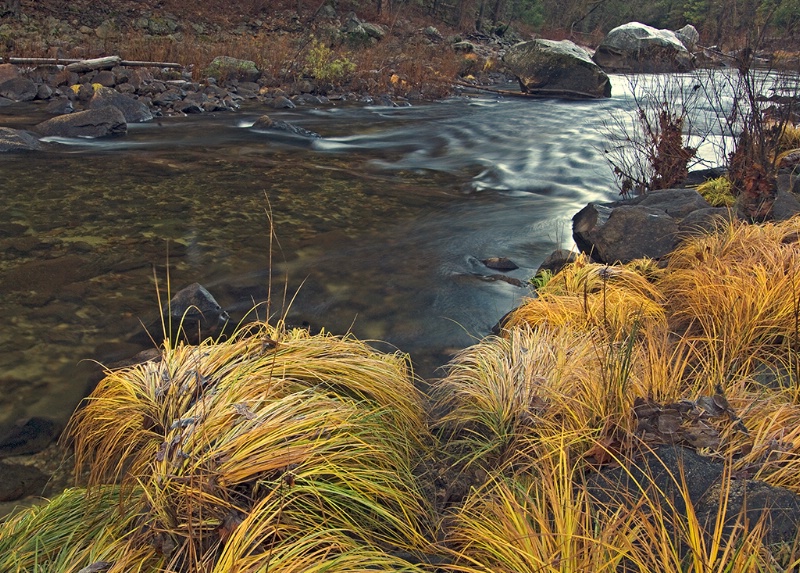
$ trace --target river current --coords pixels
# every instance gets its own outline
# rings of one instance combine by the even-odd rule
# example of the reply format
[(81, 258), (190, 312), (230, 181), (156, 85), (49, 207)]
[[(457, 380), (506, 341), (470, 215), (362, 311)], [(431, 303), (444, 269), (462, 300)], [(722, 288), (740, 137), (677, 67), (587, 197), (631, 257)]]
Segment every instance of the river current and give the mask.
[[(601, 101), (531, 100), (493, 96), (455, 97), (441, 102), (402, 107), (336, 105), (280, 111), (246, 107), (239, 112), (168, 118), (130, 126), (126, 137), (108, 140), (54, 140), (41, 152), (0, 156), (0, 323), (0, 428), (28, 416), (45, 416), (63, 423), (90, 387), (95, 364), (127, 358), (142, 348), (132, 341), (159, 312), (159, 298), (193, 282), (204, 284), (236, 321), (265, 298), (271, 281), (272, 314), (286, 314), (288, 322), (381, 341), (411, 354), (419, 374), (432, 377), (454, 352), (487, 334), (498, 319), (529, 295), (529, 289), (493, 279), (481, 259), (507, 256), (521, 268), (504, 274), (525, 282), (553, 249), (572, 246), (570, 218), (589, 201), (614, 199), (618, 194), (612, 173), (603, 156), (609, 116), (634, 109), (623, 78), (613, 77), (614, 97)], [(263, 113), (323, 135), (314, 141), (250, 128)], [(0, 125), (27, 128), (46, 117), (30, 104), (25, 109), (0, 108)]]

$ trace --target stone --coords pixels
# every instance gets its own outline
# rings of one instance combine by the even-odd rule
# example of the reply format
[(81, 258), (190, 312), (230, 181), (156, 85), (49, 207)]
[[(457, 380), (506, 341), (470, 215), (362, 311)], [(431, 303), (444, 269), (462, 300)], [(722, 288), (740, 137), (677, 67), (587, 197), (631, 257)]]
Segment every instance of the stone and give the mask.
[(785, 190), (779, 189), (777, 193), (771, 210), (770, 219), (776, 221), (784, 221), (792, 218), (800, 212), (800, 203), (796, 197), (790, 192)]
[(660, 258), (671, 252), (678, 243), (678, 222), (663, 210), (633, 205), (610, 206), (591, 203), (573, 217), (573, 237), (579, 249), (601, 263), (612, 264), (617, 262), (624, 263), (643, 257)]
[(94, 83), (97, 83), (105, 87), (114, 87), (116, 84), (116, 78), (114, 73), (110, 70), (102, 70), (96, 75), (94, 79)]
[(361, 25), (364, 30), (368, 36), (377, 40), (381, 40), (386, 36), (386, 31), (379, 25), (366, 22), (362, 22)]
[(13, 101), (20, 102), (32, 101), (36, 98), (38, 91), (36, 84), (28, 78), (22, 77), (15, 77), (5, 81), (0, 84), (0, 96), (7, 98)]
[(537, 269), (536, 276), (545, 271), (556, 274), (562, 270), (562, 269), (576, 260), (577, 256), (574, 251), (563, 249), (557, 249), (547, 256)]
[[(208, 290), (198, 283), (194, 283), (177, 292), (169, 302), (168, 306), (164, 313), (164, 320), (172, 324), (173, 334), (177, 333), (180, 327), (180, 337), (186, 339), (189, 343), (196, 344), (201, 340), (218, 332), (223, 328), (230, 318), (228, 314), (217, 302)], [(156, 325), (157, 330), (162, 328), (160, 319)]]
[(636, 22), (631, 22), (612, 29), (603, 40), (593, 56), (594, 61), (607, 71), (625, 73), (656, 73), (689, 71), (694, 68), (692, 56), (674, 31), (660, 29)]
[(322, 137), (316, 133), (283, 121), (274, 121), (267, 115), (263, 115), (256, 120), (252, 127), (254, 130), (271, 130), (278, 131), (293, 135), (298, 135), (304, 137), (313, 139)]
[(123, 135), (127, 132), (127, 125), (123, 113), (113, 105), (99, 108), (58, 116), (37, 124), (34, 129), (43, 136), (76, 137), (96, 138), (101, 137)]
[(214, 78), (218, 81), (233, 80), (252, 82), (257, 82), (261, 74), (254, 61), (244, 60), (226, 56), (217, 56), (211, 63), (205, 71), (206, 75)]
[(475, 46), (472, 42), (466, 41), (457, 41), (452, 46), (453, 50), (457, 52), (467, 53), (471, 53), (475, 51)]
[(41, 144), (35, 135), (29, 132), (5, 127), (0, 127), (0, 153), (9, 152), (31, 151), (41, 149)]
[(129, 95), (123, 94), (109, 87), (99, 87), (94, 92), (93, 96), (89, 102), (89, 109), (99, 109), (111, 106), (121, 111), (127, 123), (137, 123), (149, 121), (153, 119), (153, 115), (149, 107), (140, 101), (135, 99)]
[(659, 258), (669, 253), (678, 243), (682, 237), (713, 228), (721, 218), (729, 218), (733, 216), (727, 208), (715, 209), (693, 189), (682, 188), (659, 190), (627, 200), (603, 204), (590, 204), (573, 217), (573, 237), (580, 250), (602, 263), (626, 262), (641, 257)]
[(49, 113), (55, 115), (61, 115), (71, 113), (75, 110), (73, 104), (68, 98), (62, 97), (53, 100), (49, 102), (45, 109)]
[(41, 84), (37, 86), (37, 93), (35, 99), (42, 100), (48, 100), (52, 96), (53, 92), (52, 88), (45, 84)]
[(503, 61), (509, 69), (518, 79), (521, 90), (525, 93), (544, 93), (553, 92), (556, 96), (564, 93), (571, 95), (581, 95), (587, 97), (611, 97), (611, 85), (608, 75), (591, 59), (590, 54), (569, 40), (557, 41), (538, 39), (532, 41), (519, 43), (509, 48), (503, 57)]
[(680, 29), (675, 31), (675, 35), (683, 44), (689, 52), (693, 52), (699, 43), (700, 36), (696, 28), (690, 24), (687, 24)]
[(0, 435), (0, 457), (35, 453), (41, 451), (51, 444), (61, 431), (58, 425), (51, 419), (39, 417), (32, 417), (19, 421), (2, 435)]
[(46, 485), (49, 478), (37, 468), (31, 465), (12, 463), (5, 461), (0, 461), (0, 475), (3, 477), (0, 480), (0, 501), (10, 501), (17, 500), (30, 495), (41, 495), (43, 490)]
[(515, 270), (519, 268), (517, 264), (505, 257), (493, 257), (481, 261), (486, 267), (494, 270), (507, 271)]
[(293, 102), (284, 96), (277, 96), (273, 101), (271, 107), (278, 109), (293, 109), (297, 106)]

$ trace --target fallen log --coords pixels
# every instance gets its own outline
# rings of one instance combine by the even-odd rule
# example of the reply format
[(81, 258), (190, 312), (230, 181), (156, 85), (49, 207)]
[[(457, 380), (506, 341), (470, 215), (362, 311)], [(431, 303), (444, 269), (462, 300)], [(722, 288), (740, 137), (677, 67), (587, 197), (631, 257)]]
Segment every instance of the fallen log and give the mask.
[[(96, 60), (89, 60), (65, 58), (46, 58), (0, 57), (0, 63), (8, 63), (18, 65), (66, 65), (70, 71), (88, 71), (92, 69), (102, 69), (116, 65), (127, 67), (150, 67), (182, 69), (183, 65), (175, 62), (161, 62), (126, 60), (121, 60), (117, 55), (104, 58), (100, 58)], [(100, 62), (102, 61), (107, 62), (111, 61), (116, 62), (112, 65), (108, 65), (104, 63), (98, 67), (91, 67), (93, 62)], [(87, 64), (86, 69), (77, 69), (72, 64)]]
[(68, 71), (80, 73), (95, 70), (110, 69), (120, 64), (121, 60), (120, 56), (106, 56), (106, 57), (84, 60), (66, 65)]

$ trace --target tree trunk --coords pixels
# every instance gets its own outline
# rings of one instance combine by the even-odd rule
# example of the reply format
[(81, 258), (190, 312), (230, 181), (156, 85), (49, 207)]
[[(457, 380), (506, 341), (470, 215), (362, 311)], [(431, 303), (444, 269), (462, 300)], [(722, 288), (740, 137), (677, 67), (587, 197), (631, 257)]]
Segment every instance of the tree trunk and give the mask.
[(485, 7), (485, 0), (481, 0), (479, 11), (475, 24), (475, 28), (478, 32), (482, 30), (483, 22), (483, 18)]

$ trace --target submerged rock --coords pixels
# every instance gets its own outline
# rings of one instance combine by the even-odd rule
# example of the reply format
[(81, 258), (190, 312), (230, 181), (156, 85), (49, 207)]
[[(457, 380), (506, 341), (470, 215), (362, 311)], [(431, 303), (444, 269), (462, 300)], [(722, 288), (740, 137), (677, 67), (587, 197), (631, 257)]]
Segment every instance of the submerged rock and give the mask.
[(271, 130), (283, 132), (289, 134), (313, 139), (322, 137), (319, 134), (284, 121), (274, 121), (267, 115), (263, 115), (257, 119), (251, 128), (258, 130)]
[(510, 70), (518, 78), (522, 91), (526, 93), (537, 93), (562, 92), (566, 95), (577, 95), (587, 97), (611, 97), (611, 85), (607, 74), (591, 59), (590, 54), (567, 39), (559, 42), (548, 40), (538, 39), (513, 45), (502, 58)]

